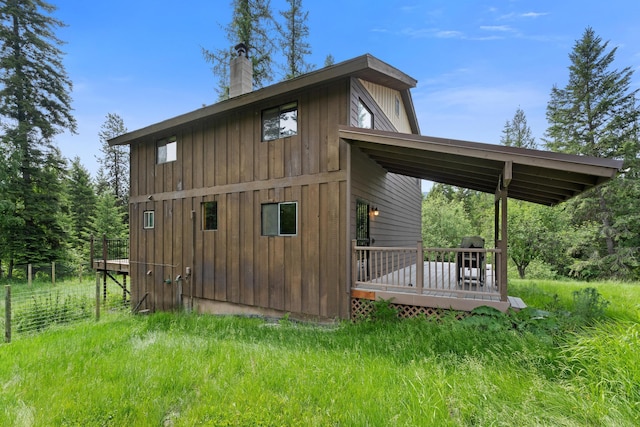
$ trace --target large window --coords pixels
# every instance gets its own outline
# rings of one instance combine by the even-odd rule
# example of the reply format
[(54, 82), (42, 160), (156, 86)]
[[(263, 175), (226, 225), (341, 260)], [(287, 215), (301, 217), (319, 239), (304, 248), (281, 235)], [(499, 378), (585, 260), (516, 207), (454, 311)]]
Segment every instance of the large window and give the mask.
[(162, 139), (157, 142), (157, 164), (161, 164), (176, 161), (177, 159), (177, 140), (175, 136), (174, 137)]
[(202, 230), (217, 230), (218, 226), (217, 205), (217, 201), (212, 201), (208, 202), (204, 202), (201, 204), (202, 218)]
[(358, 103), (358, 108), (357, 127), (371, 129), (373, 129), (373, 115), (364, 103), (359, 98)]
[(143, 228), (146, 229), (153, 229), (155, 224), (154, 215), (154, 211), (144, 211), (143, 216)]
[(284, 203), (276, 203), (262, 204), (262, 236), (289, 236), (297, 234), (297, 202), (288, 202)]
[(288, 104), (265, 110), (262, 113), (262, 140), (267, 141), (290, 136), (297, 134), (297, 126), (298, 106), (296, 101)]

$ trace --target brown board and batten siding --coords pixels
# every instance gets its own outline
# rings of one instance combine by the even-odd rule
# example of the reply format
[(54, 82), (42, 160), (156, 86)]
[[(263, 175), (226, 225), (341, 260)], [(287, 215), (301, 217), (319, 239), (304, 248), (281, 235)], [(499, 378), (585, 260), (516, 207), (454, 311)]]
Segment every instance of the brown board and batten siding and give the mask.
[[(203, 302), (207, 300), (329, 318), (349, 316), (347, 273), (348, 252), (343, 238), (347, 235), (347, 145), (337, 137), (337, 125), (348, 123), (349, 79), (341, 80), (271, 99), (237, 111), (232, 111), (182, 126), (131, 144), (131, 274), (136, 283), (133, 299), (134, 306), (148, 291), (150, 295), (142, 307), (160, 310), (175, 307), (179, 296), (176, 276), (182, 276), (182, 296)], [(298, 101), (298, 135), (265, 142), (261, 141), (261, 110), (293, 101)], [(297, 236), (269, 237), (261, 236), (261, 203), (298, 202), (298, 232)], [(177, 161), (156, 165), (156, 140), (173, 136), (177, 138)], [(201, 205), (204, 201), (217, 201), (218, 230), (202, 230)], [(155, 211), (155, 229), (143, 230), (143, 213), (146, 209)], [(187, 267), (193, 268), (191, 277), (187, 281)]]

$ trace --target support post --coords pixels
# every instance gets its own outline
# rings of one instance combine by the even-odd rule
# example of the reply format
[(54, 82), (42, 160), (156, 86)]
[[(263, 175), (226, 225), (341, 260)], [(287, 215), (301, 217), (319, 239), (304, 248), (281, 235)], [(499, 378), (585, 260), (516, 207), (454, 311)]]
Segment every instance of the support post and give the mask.
[(505, 302), (508, 301), (507, 272), (507, 260), (508, 234), (507, 230), (508, 220), (508, 207), (507, 203), (508, 197), (508, 192), (507, 188), (504, 188), (501, 193), (501, 236), (500, 245), (502, 260), (500, 267), (500, 280), (501, 284), (500, 291), (500, 295), (501, 301)]
[(52, 281), (52, 286), (55, 286), (56, 278), (56, 265), (55, 261), (52, 261), (51, 271)]
[(351, 248), (352, 259), (351, 278), (351, 282), (350, 287), (351, 289), (355, 286), (357, 279), (358, 270), (357, 265), (357, 259), (356, 248), (357, 242), (354, 238), (352, 241)]
[(5, 342), (10, 344), (11, 340), (11, 285), (5, 285)]
[(32, 273), (32, 265), (33, 264), (29, 263), (27, 269), (28, 267), (28, 285), (30, 289), (32, 286), (32, 278), (33, 280)]
[(96, 321), (99, 321), (100, 317), (100, 274), (96, 272), (96, 296), (95, 294), (96, 300)]
[(422, 295), (424, 284), (424, 262), (423, 245), (423, 241), (417, 241), (417, 248), (416, 271), (416, 287), (418, 295)]
[(107, 296), (107, 260), (108, 256), (107, 245), (107, 241), (106, 234), (103, 234), (102, 244), (103, 266), (103, 297), (105, 302), (106, 302)]

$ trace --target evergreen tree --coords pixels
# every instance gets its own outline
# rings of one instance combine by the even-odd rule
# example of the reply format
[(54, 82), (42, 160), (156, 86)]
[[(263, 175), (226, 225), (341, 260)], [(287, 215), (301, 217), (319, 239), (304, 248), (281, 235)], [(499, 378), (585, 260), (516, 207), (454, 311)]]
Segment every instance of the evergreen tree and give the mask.
[(75, 157), (72, 162), (67, 183), (67, 195), (71, 220), (72, 222), (71, 237), (72, 244), (76, 247), (84, 247), (89, 240), (89, 238), (94, 231), (91, 227), (95, 213), (97, 199), (91, 179), (90, 173), (81, 163), (79, 157)]
[(310, 64), (306, 63), (305, 56), (310, 55), (311, 51), (310, 44), (306, 41), (309, 35), (309, 29), (306, 23), (308, 19), (308, 12), (303, 11), (302, 6), (302, 0), (287, 0), (289, 9), (280, 13), (284, 19), (285, 23), (285, 27), (281, 32), (280, 46), (286, 57), (286, 67), (285, 78), (290, 79), (310, 71), (314, 67)]
[(324, 63), (324, 67), (326, 67), (331, 66), (335, 64), (335, 60), (333, 56), (334, 55), (328, 54), (325, 58)]
[(0, 117), (3, 123), (3, 132), (0, 136), (6, 163), (6, 188), (2, 192), (6, 202), (15, 209), (16, 226), (7, 230), (7, 257), (12, 265), (13, 261), (30, 262), (50, 261), (61, 248), (61, 226), (55, 222), (54, 206), (49, 205), (58, 195), (50, 192), (59, 190), (60, 171), (59, 158), (52, 141), (55, 135), (66, 130), (74, 132), (76, 124), (71, 112), (71, 85), (61, 60), (63, 54), (59, 47), (63, 43), (55, 36), (55, 29), (64, 26), (62, 22), (52, 17), (55, 7), (41, 0), (9, 0), (0, 3)]
[(110, 189), (116, 198), (118, 206), (128, 212), (129, 186), (129, 152), (128, 145), (112, 146), (108, 145), (108, 140), (114, 138), (127, 132), (127, 129), (122, 118), (118, 115), (113, 113), (107, 113), (106, 120), (102, 125), (99, 134), (101, 145), (100, 149), (102, 156), (97, 158), (100, 165), (98, 176), (100, 179), (100, 190), (102, 190), (102, 184), (106, 184)]
[(274, 48), (272, 40), (272, 31), (275, 26), (270, 7), (269, 0), (233, 0), (232, 4), (233, 10), (232, 20), (226, 27), (228, 46), (211, 51), (203, 47), (202, 52), (206, 61), (212, 64), (212, 71), (219, 80), (217, 91), (220, 99), (227, 99), (229, 95), (229, 68), (230, 60), (237, 55), (233, 47), (240, 43), (244, 43), (248, 50), (248, 56), (252, 63), (253, 73), (253, 84), (255, 88), (260, 88), (272, 80), (273, 76), (272, 70), (273, 66), (272, 55)]
[(612, 275), (629, 277), (638, 266), (637, 248), (632, 250), (638, 240), (631, 237), (640, 234), (638, 213), (640, 209), (637, 179), (638, 155), (640, 151), (640, 143), (638, 137), (638, 120), (640, 113), (637, 103), (637, 90), (630, 89), (633, 71), (629, 66), (621, 70), (612, 69), (616, 48), (608, 50), (608, 42), (602, 42), (592, 28), (587, 28), (569, 56), (571, 61), (568, 83), (564, 89), (553, 86), (547, 110), (549, 125), (546, 134), (545, 144), (551, 150), (584, 155), (623, 159), (630, 170), (627, 175), (590, 191), (571, 201), (573, 215), (575, 224), (598, 222), (600, 226), (599, 233), (601, 246), (590, 253), (584, 255), (583, 262), (588, 258), (592, 264), (587, 270), (591, 271), (598, 270), (600, 275), (608, 277)]
[(128, 227), (124, 219), (124, 215), (117, 205), (117, 200), (111, 192), (108, 191), (99, 195), (97, 201), (95, 215), (92, 222), (91, 228), (102, 234), (106, 235), (110, 239), (115, 239), (126, 238), (128, 234)]
[(519, 107), (518, 107), (512, 121), (507, 121), (503, 129), (501, 140), (501, 143), (506, 146), (509, 146), (534, 149), (536, 148), (535, 138), (531, 136), (531, 131), (528, 125), (524, 111)]

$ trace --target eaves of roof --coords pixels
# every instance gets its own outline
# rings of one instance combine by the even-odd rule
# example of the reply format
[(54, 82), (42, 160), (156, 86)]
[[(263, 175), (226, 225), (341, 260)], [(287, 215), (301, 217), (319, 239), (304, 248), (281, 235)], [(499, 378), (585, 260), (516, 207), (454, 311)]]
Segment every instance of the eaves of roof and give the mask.
[(398, 90), (402, 93), (403, 99), (408, 106), (409, 118), (413, 128), (418, 132), (418, 126), (409, 89), (415, 87), (417, 81), (406, 74), (369, 54), (367, 54), (305, 74), (296, 78), (288, 80), (232, 98), (201, 108), (119, 136), (109, 140), (109, 145), (124, 145), (155, 134), (160, 134), (173, 128), (182, 126), (223, 113), (290, 92), (296, 91), (348, 77), (356, 77)]
[(386, 170), (390, 172), (493, 194), (499, 186), (506, 187), (509, 197), (546, 205), (555, 205), (615, 177), (624, 164), (619, 160), (582, 156), (475, 142), (340, 126), (339, 137), (361, 150)]

